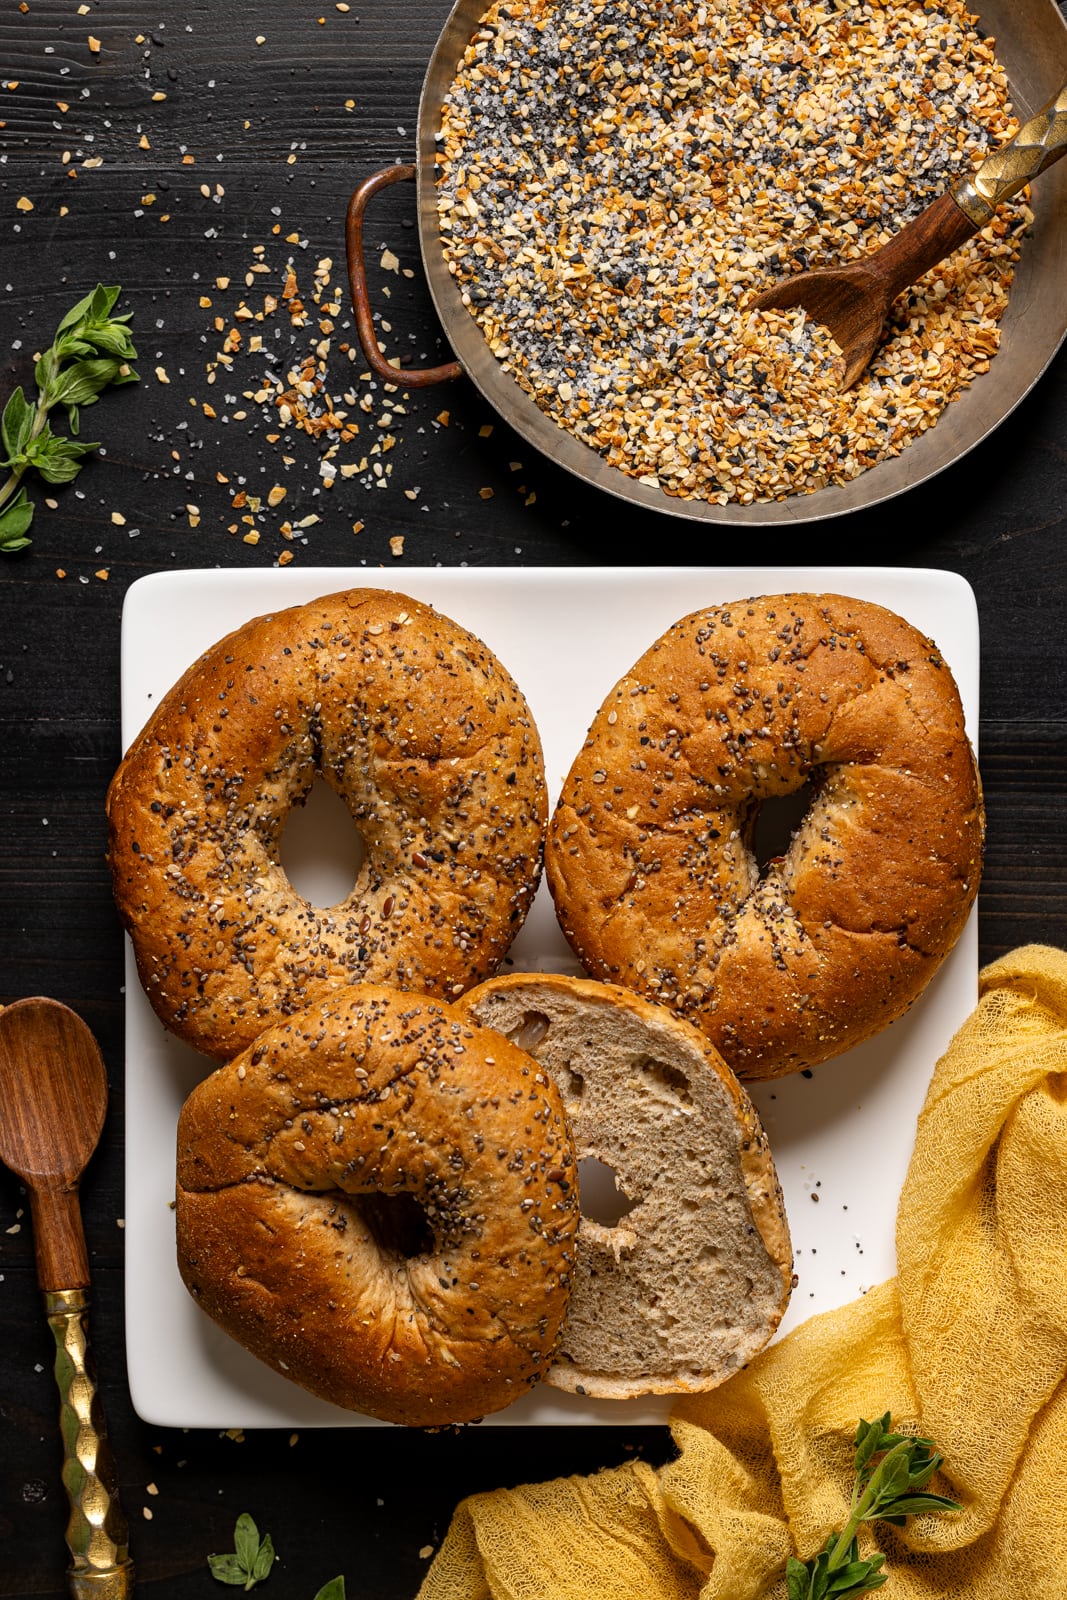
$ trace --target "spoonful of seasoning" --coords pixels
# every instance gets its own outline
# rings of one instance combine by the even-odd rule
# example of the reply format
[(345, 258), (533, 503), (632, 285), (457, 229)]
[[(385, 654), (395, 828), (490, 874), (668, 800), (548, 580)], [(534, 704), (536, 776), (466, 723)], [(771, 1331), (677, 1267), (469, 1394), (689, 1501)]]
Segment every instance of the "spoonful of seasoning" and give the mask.
[(129, 1557), (127, 1527), (118, 1499), (116, 1474), (89, 1357), (87, 1322), (90, 1276), (77, 1187), (102, 1132), (107, 1100), (106, 1073), (97, 1043), (87, 1025), (72, 1010), (48, 998), (27, 998), (0, 1010), (0, 1160), (27, 1185), (32, 1216), (38, 1283), (43, 1292), (47, 1319), (55, 1341), (55, 1373), (60, 1395), (60, 1421), (64, 1447), (62, 1476), (70, 1507), (66, 1539), (71, 1556), (69, 1591), (76, 1600), (126, 1600), (133, 1592), (133, 1568)]
[(1025, 123), (1009, 143), (985, 158), (977, 170), (960, 179), (879, 249), (849, 265), (802, 272), (776, 283), (756, 297), (751, 308), (783, 310), (801, 307), (812, 319), (826, 326), (845, 357), (841, 389), (850, 388), (864, 371), (878, 343), (892, 303), (901, 292), (992, 221), (998, 206), (1067, 152), (1067, 84), (1049, 104)]

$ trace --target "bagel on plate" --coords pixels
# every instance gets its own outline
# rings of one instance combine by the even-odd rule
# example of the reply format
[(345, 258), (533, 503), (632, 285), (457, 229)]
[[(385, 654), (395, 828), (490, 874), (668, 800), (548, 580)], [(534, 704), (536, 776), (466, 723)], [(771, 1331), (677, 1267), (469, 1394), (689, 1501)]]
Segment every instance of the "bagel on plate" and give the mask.
[[(607, 695), (564, 782), (546, 845), (546, 874), (563, 932), (588, 972), (663, 1002), (699, 1026), (739, 1076), (765, 1079), (813, 1066), (861, 1042), (903, 1014), (923, 990), (961, 934), (978, 889), (985, 825), (978, 772), (953, 674), (934, 644), (902, 618), (875, 604), (830, 594), (767, 595), (697, 610), (668, 628)], [(783, 855), (760, 864), (752, 847), (760, 807), (806, 787), (808, 808)]]
[(574, 1152), (557, 1091), (544, 1070), (509, 1042), (437, 1001), (371, 985), (335, 990), (326, 1000), (267, 1030), (253, 1046), (196, 1086), (183, 1107), (178, 1124), (176, 1230), (179, 1269), (192, 1296), (227, 1333), (276, 1371), (338, 1406), (418, 1428), (470, 1421), (505, 1407), (542, 1377), (552, 1357), (569, 1298), (578, 1215)]
[[(472, 633), (413, 598), (369, 587), (342, 592), (250, 621), (204, 653), (161, 702), (114, 775), (108, 795), (109, 857), (116, 904), (131, 936), (142, 986), (164, 1025), (193, 1046), (222, 1061), (245, 1049), (269, 1024), (300, 1011), (339, 984), (370, 981), (445, 997), (455, 995), (495, 970), (525, 918), (539, 880), (547, 808), (540, 739), (526, 700), (499, 660)], [(280, 840), (291, 809), (304, 801), (319, 776), (346, 802), (366, 850), (356, 883), (342, 903), (323, 910), (295, 892), (280, 863)]]

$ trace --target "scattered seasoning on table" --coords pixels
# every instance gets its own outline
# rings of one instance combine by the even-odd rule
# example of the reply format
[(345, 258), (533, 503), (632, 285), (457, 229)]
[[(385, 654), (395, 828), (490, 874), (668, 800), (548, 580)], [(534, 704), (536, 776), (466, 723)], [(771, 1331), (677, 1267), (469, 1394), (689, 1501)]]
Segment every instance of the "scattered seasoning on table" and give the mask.
[(778, 499), (850, 480), (927, 430), (993, 358), (1021, 237), (1033, 216), (1020, 199), (897, 302), (884, 344), (856, 389), (838, 394), (839, 350), (800, 310), (764, 316), (746, 308), (754, 292), (781, 275), (862, 256), (888, 239), (986, 151), (1014, 132), (1004, 72), (960, 0), (782, 0), (713, 0), (686, 8), (661, 0), (496, 0), (471, 42), (444, 104), (437, 158), (440, 230), (446, 259), (494, 355), (548, 415), (623, 471), (672, 495), (727, 504)]
[[(290, 252), (280, 268), (267, 261), (267, 245), (252, 246), (252, 258), (241, 279), (220, 274), (200, 296), (200, 307), (213, 311), (212, 327), (222, 342), (204, 368), (207, 384), (225, 391), (208, 399), (190, 398), (207, 419), (225, 424), (247, 420), (250, 406), (257, 409), (269, 444), (282, 446), (281, 465), (288, 469), (298, 466), (298, 435), (306, 435), (315, 444), (318, 476), (315, 497), (332, 490), (338, 480), (355, 479), (364, 491), (391, 487), (398, 429), (408, 412), (400, 369), (396, 388), (363, 371), (361, 351), (345, 338), (339, 340), (342, 287), (333, 281), (333, 259), (322, 256), (308, 272)], [(277, 532), (284, 541), (306, 543), (311, 529), (322, 519), (319, 510), (301, 515), (295, 509), (278, 523), (268, 516), (289, 500), (289, 486), (272, 478), (265, 493), (254, 492), (244, 480), (238, 481), (230, 503), (235, 515), (227, 530), (247, 544), (257, 544), (264, 533)], [(226, 390), (237, 381), (238, 362), (253, 366), (255, 387)], [(267, 342), (266, 323), (288, 322), (288, 348), (277, 337)], [(220, 299), (232, 286), (240, 294), (236, 307)], [(293, 562), (294, 551), (283, 548), (276, 559), (281, 566)], [(200, 507), (187, 506), (191, 527), (199, 525)], [(389, 540), (392, 556), (402, 555), (403, 541)], [(284, 241), (291, 246), (305, 243), (292, 233)], [(382, 261), (400, 263), (387, 249)], [(219, 483), (230, 484), (226, 474), (218, 474)], [(352, 527), (357, 534), (365, 526), (361, 520)], [(351, 369), (338, 378), (342, 364)]]

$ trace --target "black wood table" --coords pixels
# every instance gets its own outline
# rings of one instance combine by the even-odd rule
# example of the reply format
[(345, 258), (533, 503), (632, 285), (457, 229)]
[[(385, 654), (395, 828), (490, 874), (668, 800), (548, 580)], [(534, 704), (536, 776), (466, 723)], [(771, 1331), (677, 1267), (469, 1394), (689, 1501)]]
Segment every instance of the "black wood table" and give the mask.
[[(0, 867), (0, 999), (47, 993), (76, 1007), (99, 1036), (113, 1084), (109, 1123), (82, 1191), (95, 1288), (93, 1337), (142, 1593), (192, 1600), (218, 1592), (204, 1558), (228, 1547), (236, 1514), (249, 1510), (282, 1553), (271, 1591), (303, 1600), (341, 1571), (353, 1596), (412, 1597), (461, 1495), (494, 1485), (670, 1454), (665, 1429), (491, 1429), (419, 1437), (396, 1430), (226, 1434), (153, 1428), (134, 1415), (126, 1385), (123, 1342), (123, 938), (111, 903), (105, 859), (104, 793), (119, 758), (119, 641), (123, 592), (142, 574), (181, 567), (385, 566), (401, 589), (406, 567), (867, 562), (953, 569), (976, 591), (982, 632), (981, 758), (990, 819), (979, 928), (983, 960), (1030, 940), (1067, 943), (1067, 553), (1067, 359), (1060, 355), (1023, 404), (976, 455), (900, 500), (840, 522), (746, 537), (627, 508), (567, 476), (513, 435), (467, 382), (391, 396), (369, 391), (345, 349), (353, 334), (343, 289), (343, 218), (352, 186), (370, 171), (413, 153), (420, 76), (448, 9), (446, 0), (206, 4), (9, 0), (0, 17), (0, 383), (30, 383), (33, 358), (69, 305), (96, 282), (123, 284), (122, 307), (133, 310), (141, 383), (111, 392), (84, 425), (105, 447), (70, 487), (40, 493), (30, 549), (0, 558), (0, 775), (5, 846)], [(36, 1290), (26, 1197), (16, 1180), (0, 1172), (0, 1595), (45, 1599), (65, 1594), (65, 1518), (50, 1346)], [(372, 283), (392, 352), (417, 365), (446, 355), (420, 275), (410, 190), (382, 196), (368, 228)], [(367, 466), (328, 489), (327, 439), (280, 420), (252, 340), (258, 333), (274, 367), (328, 374), (336, 396), (352, 390)], [(233, 320), (242, 296), (283, 292), (293, 262), (290, 299), (261, 323)], [(307, 315), (292, 321), (294, 293)]]

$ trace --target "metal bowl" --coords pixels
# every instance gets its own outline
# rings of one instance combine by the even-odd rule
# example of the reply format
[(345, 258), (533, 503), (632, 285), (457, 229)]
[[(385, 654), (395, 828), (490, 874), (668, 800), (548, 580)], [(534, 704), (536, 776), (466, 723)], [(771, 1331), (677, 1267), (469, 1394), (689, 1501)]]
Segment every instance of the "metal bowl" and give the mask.
[[(443, 102), (466, 48), (486, 10), (489, 0), (459, 0), (444, 26), (429, 63), (421, 96), (418, 127), (418, 224), (424, 269), (441, 323), (461, 367), (492, 406), (527, 442), (580, 478), (617, 497), (656, 512), (716, 524), (763, 526), (798, 524), (844, 515), (889, 499), (931, 478), (977, 446), (1024, 398), (1050, 362), (1067, 333), (1067, 274), (1063, 270), (1063, 223), (1067, 215), (1067, 160), (1051, 168), (1035, 183), (1031, 203), (1036, 221), (1024, 244), (1002, 326), (1002, 343), (989, 371), (946, 408), (934, 427), (906, 446), (899, 456), (879, 463), (848, 483), (777, 501), (740, 507), (680, 499), (630, 478), (544, 414), (492, 355), (446, 264), (438, 226), (434, 158)], [(1054, 0), (980, 0), (975, 9), (983, 32), (995, 38), (1017, 112), (1029, 116), (1054, 96), (1067, 78), (1067, 26)]]

